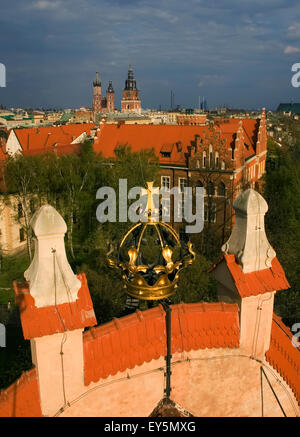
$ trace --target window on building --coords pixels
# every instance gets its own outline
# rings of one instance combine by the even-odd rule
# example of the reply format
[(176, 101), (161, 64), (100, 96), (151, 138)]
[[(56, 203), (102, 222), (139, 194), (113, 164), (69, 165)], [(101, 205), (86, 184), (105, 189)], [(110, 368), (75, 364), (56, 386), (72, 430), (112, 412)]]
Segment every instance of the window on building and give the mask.
[(171, 157), (171, 152), (167, 152), (164, 151), (160, 152), (162, 157)]
[(215, 167), (218, 168), (219, 168), (219, 157), (218, 152), (216, 152), (215, 157)]
[(218, 191), (217, 189), (218, 195), (219, 196), (225, 196), (226, 188), (225, 189), (225, 184), (222, 182), (221, 181), (218, 185)]
[(187, 179), (185, 178), (179, 178), (179, 182), (178, 187), (179, 185), (179, 191), (182, 193), (184, 193), (184, 188), (187, 187)]
[(25, 239), (25, 233), (24, 228), (20, 228), (19, 231), (19, 236), (20, 242), (23, 242)]
[(214, 196), (215, 194), (215, 188), (214, 183), (210, 181), (207, 185), (207, 195), (209, 195)]
[(204, 206), (204, 221), (211, 223), (215, 223), (216, 221), (216, 204), (214, 203), (205, 203)]
[(30, 208), (31, 214), (33, 214), (35, 210), (34, 200), (32, 199), (30, 199)]
[(23, 216), (23, 212), (22, 205), (20, 202), (18, 205), (18, 218), (21, 218)]
[(168, 189), (172, 188), (170, 186), (170, 177), (168, 176), (162, 176), (161, 179), (161, 187), (164, 188)]
[[(204, 195), (206, 195), (206, 191), (203, 184), (199, 179), (196, 184), (196, 187), (200, 187), (204, 189)], [(195, 192), (196, 194), (196, 189)]]
[(203, 167), (206, 167), (206, 152), (203, 152)]
[(221, 165), (221, 169), (224, 170), (225, 170), (225, 161), (222, 161)]

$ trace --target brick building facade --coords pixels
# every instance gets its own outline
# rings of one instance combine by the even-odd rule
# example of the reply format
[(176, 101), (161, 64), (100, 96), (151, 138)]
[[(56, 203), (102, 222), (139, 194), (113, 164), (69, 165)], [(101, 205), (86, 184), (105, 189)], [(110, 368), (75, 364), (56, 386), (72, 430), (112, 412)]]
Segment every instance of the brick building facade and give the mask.
[(95, 113), (106, 112), (113, 112), (115, 109), (115, 95), (114, 90), (112, 85), (112, 81), (109, 81), (109, 85), (107, 90), (106, 93), (106, 97), (102, 96), (102, 86), (98, 71), (97, 73), (96, 71), (96, 76), (94, 81), (93, 82), (93, 87), (94, 91), (93, 96), (93, 110)]
[(125, 82), (125, 86), (123, 91), (121, 105), (121, 112), (132, 112), (141, 113), (141, 102), (139, 94), (139, 90), (137, 88), (132, 67), (130, 64), (128, 72), (128, 76)]

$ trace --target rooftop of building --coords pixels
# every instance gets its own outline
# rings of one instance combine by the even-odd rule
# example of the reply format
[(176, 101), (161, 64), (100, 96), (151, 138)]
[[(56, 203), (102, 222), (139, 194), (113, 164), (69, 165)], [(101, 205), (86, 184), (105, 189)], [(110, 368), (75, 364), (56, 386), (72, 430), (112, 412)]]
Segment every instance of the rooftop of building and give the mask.
[[(102, 123), (94, 143), (94, 148), (96, 152), (102, 152), (103, 156), (107, 158), (114, 156), (114, 149), (118, 146), (128, 144), (134, 153), (144, 149), (154, 149), (156, 154), (160, 159), (161, 163), (183, 165), (185, 165), (188, 149), (195, 140), (195, 136), (199, 136), (204, 139), (212, 133), (210, 126), (191, 126), (169, 125), (155, 125), (141, 124), (137, 125), (119, 124), (118, 125)], [(213, 125), (215, 132), (220, 134), (220, 138), (226, 140), (229, 149), (234, 144), (239, 126), (239, 123), (242, 123), (245, 144), (244, 149), (244, 155), (246, 159), (254, 155), (258, 133), (259, 123), (259, 119), (233, 119), (228, 122)], [(167, 149), (171, 156), (165, 157), (161, 155), (162, 149)], [(181, 142), (182, 147), (182, 151), (178, 152), (176, 144)]]

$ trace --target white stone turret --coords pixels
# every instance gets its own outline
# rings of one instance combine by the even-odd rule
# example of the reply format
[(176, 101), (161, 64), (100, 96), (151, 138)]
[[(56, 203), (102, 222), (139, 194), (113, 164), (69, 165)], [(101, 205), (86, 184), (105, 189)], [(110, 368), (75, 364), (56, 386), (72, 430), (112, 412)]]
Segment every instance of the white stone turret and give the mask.
[(35, 250), (34, 257), (31, 264), (24, 274), (24, 276), (29, 283), (30, 293), (34, 299), (36, 307), (43, 307), (76, 301), (78, 292), (81, 286), (81, 282), (74, 274), (68, 262), (66, 255), (64, 241), (64, 236), (67, 230), (66, 223), (58, 212), (51, 205), (44, 205), (35, 213), (31, 221), (32, 228), (36, 237), (35, 242)]
[(264, 216), (268, 209), (268, 205), (262, 196), (257, 192), (252, 189), (248, 189), (236, 198), (233, 204), (233, 207), (236, 213), (236, 221), (231, 235), (228, 241), (222, 247), (222, 251), (228, 254), (235, 254), (236, 262), (240, 264), (244, 273), (262, 270), (271, 267), (272, 260), (276, 257), (276, 254), (268, 241), (265, 231), (264, 220)]

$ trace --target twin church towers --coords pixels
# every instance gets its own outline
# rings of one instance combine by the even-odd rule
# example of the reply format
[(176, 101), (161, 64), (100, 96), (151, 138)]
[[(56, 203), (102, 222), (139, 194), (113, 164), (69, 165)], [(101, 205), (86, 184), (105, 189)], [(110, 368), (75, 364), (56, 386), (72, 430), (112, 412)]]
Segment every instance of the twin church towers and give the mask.
[[(123, 90), (121, 104), (121, 112), (130, 112), (141, 113), (141, 101), (139, 95), (139, 91), (136, 86), (136, 81), (134, 78), (134, 74), (131, 65), (129, 65), (128, 76), (125, 82), (125, 86)], [(93, 87), (94, 91), (93, 96), (93, 111), (98, 112), (115, 112), (115, 93), (112, 85), (112, 81), (109, 81), (109, 85), (106, 92), (106, 97), (102, 96), (102, 89), (100, 77), (97, 71), (95, 79), (93, 82)]]

